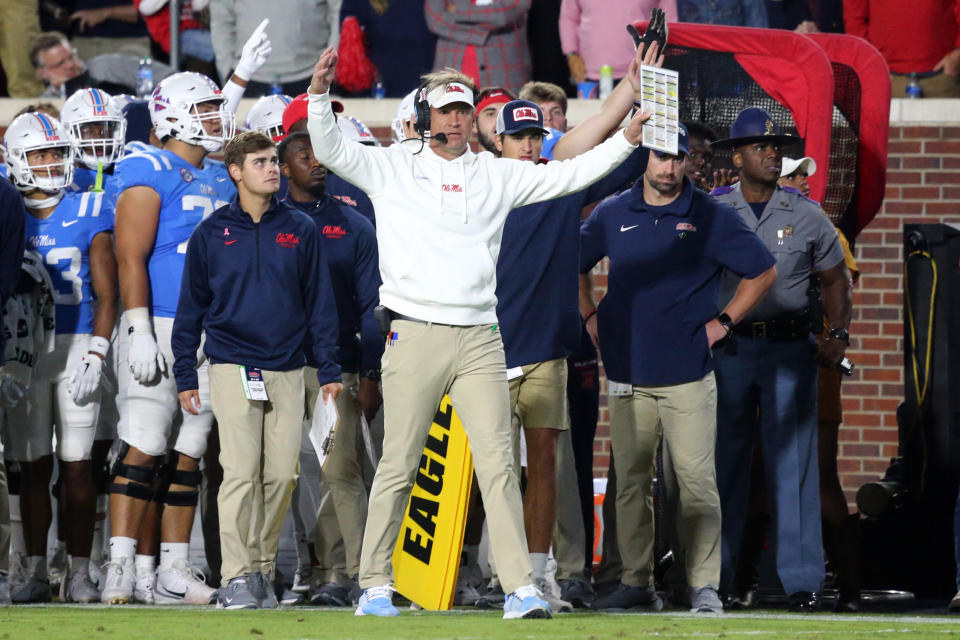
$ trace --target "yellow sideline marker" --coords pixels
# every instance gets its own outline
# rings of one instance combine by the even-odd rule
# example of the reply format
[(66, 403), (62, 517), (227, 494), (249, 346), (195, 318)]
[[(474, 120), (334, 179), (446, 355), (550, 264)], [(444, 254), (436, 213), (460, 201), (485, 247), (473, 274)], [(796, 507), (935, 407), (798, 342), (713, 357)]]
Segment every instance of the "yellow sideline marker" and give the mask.
[(402, 524), (393, 557), (395, 587), (400, 594), (427, 610), (447, 610), (452, 607), (461, 555), (469, 497), (473, 478), (473, 463), (466, 434), (448, 396), (444, 396), (432, 424)]

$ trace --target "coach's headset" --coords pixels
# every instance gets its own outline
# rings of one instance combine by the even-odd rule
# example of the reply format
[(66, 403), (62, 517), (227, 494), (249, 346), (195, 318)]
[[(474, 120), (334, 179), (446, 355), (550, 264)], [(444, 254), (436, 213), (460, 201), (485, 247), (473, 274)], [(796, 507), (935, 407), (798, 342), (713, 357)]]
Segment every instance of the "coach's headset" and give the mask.
[(423, 149), (426, 140), (431, 139), (435, 139), (442, 144), (447, 143), (447, 137), (442, 132), (435, 135), (429, 134), (431, 123), (431, 109), (428, 98), (428, 83), (424, 82), (417, 89), (413, 105), (415, 118), (414, 125), (414, 129), (418, 135), (421, 143), (421, 148), (415, 153), (420, 153)]

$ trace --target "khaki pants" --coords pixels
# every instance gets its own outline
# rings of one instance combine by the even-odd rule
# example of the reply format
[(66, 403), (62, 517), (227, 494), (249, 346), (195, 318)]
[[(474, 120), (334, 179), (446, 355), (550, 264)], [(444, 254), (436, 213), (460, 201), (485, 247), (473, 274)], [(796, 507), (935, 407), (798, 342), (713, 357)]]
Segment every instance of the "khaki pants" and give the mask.
[(679, 487), (679, 513), (676, 524), (682, 547), (686, 552), (687, 583), (694, 588), (719, 586), (721, 557), (721, 517), (714, 458), (716, 434), (716, 384), (713, 372), (701, 379), (690, 383), (664, 386), (634, 386), (632, 396), (613, 396), (609, 397), (611, 440), (617, 476), (617, 531), (623, 563), (622, 582), (630, 586), (646, 586), (653, 583), (654, 539), (652, 485), (656, 452), (661, 435), (668, 443)]
[[(960, 97), (960, 78), (943, 73), (917, 80), (922, 89), (924, 98), (937, 98)], [(906, 98), (906, 87), (909, 81), (909, 75), (897, 74), (891, 74), (891, 98)]]
[(109, 54), (124, 54), (137, 57), (150, 56), (150, 41), (148, 37), (105, 37), (101, 36), (91, 37), (76, 36), (71, 39), (71, 43), (77, 51), (80, 58), (85, 61), (100, 55)]
[(218, 497), (218, 506), (222, 552), (221, 583), (225, 586), (233, 578), (258, 571), (271, 576), (280, 533), (299, 471), (299, 454), (304, 403), (303, 370), (262, 372), (269, 400), (264, 402), (248, 400), (244, 395), (238, 365), (214, 364), (209, 369), (212, 408), (218, 423), (220, 440), (220, 461), (223, 468), (223, 480)]
[(382, 360), (385, 418), (383, 454), (373, 482), (361, 557), (360, 586), (366, 588), (392, 583), (391, 561), (403, 516), (432, 420), (444, 394), (448, 394), (469, 438), (474, 463), (489, 526), (491, 549), (505, 593), (532, 583), (532, 571), (524, 531), (518, 471), (514, 461), (509, 396), (502, 340), (495, 324), (461, 327), (396, 320), (390, 325), (397, 338), (387, 346)]
[(29, 57), (30, 42), (40, 33), (38, 10), (38, 2), (27, 0), (0, 0), (0, 55), (7, 78), (10, 97), (24, 98), (40, 96), (45, 88), (38, 78)]
[(557, 564), (556, 579), (583, 578), (586, 562), (585, 535), (572, 442), (571, 433), (569, 428), (559, 434), (557, 450), (557, 487), (558, 491), (557, 520), (554, 538), (554, 553)]
[[(361, 432), (357, 398), (359, 375), (355, 373), (342, 373), (343, 392), (338, 396), (337, 407), (340, 419), (334, 439), (335, 444), (327, 460), (323, 475), (324, 482), (329, 489), (338, 525), (338, 536), (330, 535), (329, 527), (318, 527), (321, 533), (317, 553), (326, 570), (338, 570), (336, 578), (327, 581), (342, 582), (341, 570), (349, 580), (359, 573), (360, 556), (364, 529), (367, 516), (367, 495), (363, 477), (363, 462), (365, 451)], [(319, 392), (319, 383), (316, 376), (316, 369), (305, 367), (304, 373), (307, 390), (307, 417), (312, 420), (313, 407)], [(333, 559), (345, 556), (345, 566)], [(334, 560), (335, 564), (328, 564), (323, 560)], [(342, 547), (342, 551), (337, 552), (337, 547)]]

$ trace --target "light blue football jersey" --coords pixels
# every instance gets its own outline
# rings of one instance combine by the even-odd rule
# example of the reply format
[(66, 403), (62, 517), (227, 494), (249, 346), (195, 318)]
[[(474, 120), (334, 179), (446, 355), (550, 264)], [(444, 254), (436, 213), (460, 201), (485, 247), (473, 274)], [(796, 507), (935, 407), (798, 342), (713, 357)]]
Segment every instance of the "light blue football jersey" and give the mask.
[(102, 232), (113, 232), (113, 203), (102, 193), (75, 193), (67, 192), (49, 217), (41, 220), (28, 213), (26, 220), (27, 247), (40, 253), (52, 281), (56, 320), (56, 334), (79, 334), (92, 333), (94, 314), (92, 303), (95, 298), (90, 273), (90, 246), (94, 236)]
[(176, 311), (187, 244), (191, 234), (201, 220), (231, 201), (236, 195), (236, 190), (223, 163), (205, 160), (203, 168), (198, 169), (170, 151), (158, 149), (151, 153), (134, 152), (121, 159), (115, 170), (118, 193), (135, 186), (143, 186), (153, 189), (162, 199), (155, 242), (147, 264), (151, 290), (151, 313), (155, 316), (174, 318)]

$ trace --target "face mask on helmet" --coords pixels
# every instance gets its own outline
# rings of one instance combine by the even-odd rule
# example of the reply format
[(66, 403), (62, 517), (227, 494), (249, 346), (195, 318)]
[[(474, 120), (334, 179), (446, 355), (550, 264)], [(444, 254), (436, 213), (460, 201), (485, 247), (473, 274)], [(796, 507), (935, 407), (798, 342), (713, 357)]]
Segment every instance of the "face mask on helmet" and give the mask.
[(28, 192), (38, 188), (50, 194), (61, 191), (72, 183), (73, 175), (74, 156), (69, 137), (63, 125), (56, 119), (40, 112), (31, 112), (17, 117), (8, 128), (4, 136), (4, 159), (8, 169), (9, 177), (20, 191)]
[(271, 95), (260, 98), (253, 106), (248, 113), (245, 125), (245, 129), (259, 131), (267, 135), (276, 142), (284, 136), (283, 121), (283, 112), (293, 99), (288, 96), (284, 95)]
[(235, 134), (234, 114), (225, 109), (226, 100), (216, 85), (208, 77), (192, 72), (183, 72), (169, 76), (158, 85), (149, 102), (149, 108), (156, 135), (162, 140), (169, 136), (190, 144), (203, 147), (207, 152), (218, 152)]
[(101, 163), (105, 169), (121, 158), (124, 152), (124, 142), (126, 123), (108, 93), (98, 89), (80, 89), (67, 99), (61, 112), (61, 119), (68, 129), (68, 133), (76, 155), (82, 164), (91, 169), (97, 169)]

